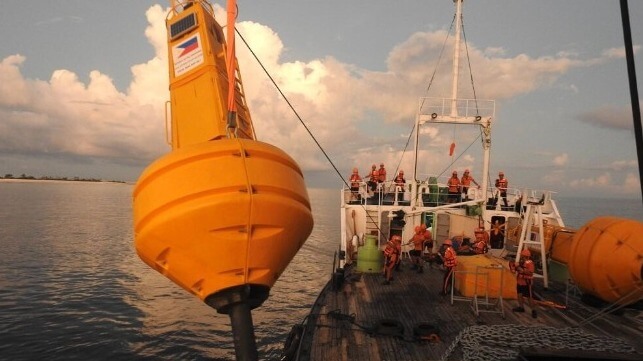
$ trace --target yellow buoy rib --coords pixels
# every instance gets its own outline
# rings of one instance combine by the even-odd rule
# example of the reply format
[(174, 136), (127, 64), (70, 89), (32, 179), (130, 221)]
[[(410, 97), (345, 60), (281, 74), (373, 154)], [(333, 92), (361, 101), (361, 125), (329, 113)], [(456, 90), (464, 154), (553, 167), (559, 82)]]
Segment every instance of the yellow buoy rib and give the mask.
[[(149, 166), (141, 176), (134, 192), (136, 247), (138, 253), (145, 262), (202, 299), (225, 288), (245, 284), (261, 285), (271, 287), (308, 236), (312, 227), (312, 215), (301, 172), (293, 160), (279, 149), (265, 143), (240, 139), (223, 139), (182, 148), (167, 155)], [(192, 287), (198, 283), (199, 289)]]

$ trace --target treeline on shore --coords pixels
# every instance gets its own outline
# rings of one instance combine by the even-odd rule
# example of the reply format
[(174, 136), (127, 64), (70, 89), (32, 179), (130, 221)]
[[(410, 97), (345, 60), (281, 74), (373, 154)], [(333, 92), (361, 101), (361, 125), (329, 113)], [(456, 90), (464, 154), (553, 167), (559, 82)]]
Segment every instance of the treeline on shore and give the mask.
[(66, 177), (44, 176), (38, 177), (27, 175), (23, 173), (19, 176), (15, 176), (12, 174), (5, 174), (4, 176), (0, 176), (0, 179), (9, 179), (32, 180), (45, 180), (68, 181), (72, 181), (93, 182), (105, 182), (126, 183), (122, 181), (110, 180), (105, 180), (93, 178), (70, 177)]

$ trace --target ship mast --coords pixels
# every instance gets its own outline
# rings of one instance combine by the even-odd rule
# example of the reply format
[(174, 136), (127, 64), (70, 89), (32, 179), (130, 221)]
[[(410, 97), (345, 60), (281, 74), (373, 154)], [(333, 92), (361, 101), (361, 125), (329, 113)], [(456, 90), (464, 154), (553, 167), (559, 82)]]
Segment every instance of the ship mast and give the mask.
[[(452, 70), (452, 85), (450, 98), (421, 98), (416, 121), (414, 178), (417, 184), (417, 174), (420, 126), (427, 123), (466, 124), (479, 126), (482, 133), (483, 162), (482, 173), (482, 193), (477, 201), (486, 201), (489, 183), (490, 146), (491, 142), (491, 121), (495, 114), (495, 101), (491, 100), (467, 99), (458, 99), (458, 84), (461, 40), (462, 24), (462, 8), (463, 0), (453, 0), (456, 7), (455, 39)], [(412, 190), (413, 198), (417, 198), (418, 189), (416, 185)]]
[(455, 0), (456, 4), (456, 14), (455, 39), (453, 61), (452, 76), (453, 74), (452, 83), (452, 91), (451, 116), (455, 118), (458, 116), (457, 100), (458, 94), (459, 61), (460, 55), (461, 28), (462, 8), (462, 0)]

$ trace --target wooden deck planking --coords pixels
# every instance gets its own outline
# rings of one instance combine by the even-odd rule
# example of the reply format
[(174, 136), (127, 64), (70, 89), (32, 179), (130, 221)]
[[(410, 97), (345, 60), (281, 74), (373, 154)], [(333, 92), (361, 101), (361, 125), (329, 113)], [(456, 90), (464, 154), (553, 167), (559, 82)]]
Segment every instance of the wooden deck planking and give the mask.
[[(505, 319), (498, 313), (481, 312), (477, 318), (471, 307), (471, 302), (457, 301), (451, 304), (450, 297), (439, 295), (443, 271), (426, 265), (422, 274), (410, 270), (408, 261), (404, 260), (401, 272), (394, 272), (394, 280), (388, 285), (383, 284), (384, 279), (381, 274), (361, 274), (348, 272), (345, 283), (341, 290), (327, 292), (316, 312), (319, 316), (313, 324), (312, 337), (304, 340), (302, 347), (309, 347), (312, 351), (309, 356), (303, 353), (299, 360), (326, 360), (338, 357), (342, 360), (439, 360), (459, 333), (467, 326), (480, 325), (498, 325), (507, 324), (553, 326), (558, 328), (575, 326), (583, 317), (570, 312), (546, 307), (538, 307), (538, 318), (532, 319), (529, 307), (525, 313), (514, 313), (510, 310), (518, 304), (515, 300), (504, 300)], [(354, 323), (367, 327), (375, 327), (380, 320), (398, 320), (404, 327), (404, 339), (391, 336), (373, 335), (347, 321), (333, 318), (328, 313), (338, 310), (344, 315), (354, 315)], [(642, 326), (636, 324), (625, 327), (631, 334), (618, 330), (619, 322), (601, 323), (596, 328), (606, 333), (630, 338), (638, 352), (643, 353), (643, 346), (637, 336), (643, 335)], [(413, 341), (413, 328), (424, 323), (439, 326), (440, 342)], [(561, 296), (547, 295), (557, 302), (562, 302)], [(457, 349), (450, 359), (458, 359)]]

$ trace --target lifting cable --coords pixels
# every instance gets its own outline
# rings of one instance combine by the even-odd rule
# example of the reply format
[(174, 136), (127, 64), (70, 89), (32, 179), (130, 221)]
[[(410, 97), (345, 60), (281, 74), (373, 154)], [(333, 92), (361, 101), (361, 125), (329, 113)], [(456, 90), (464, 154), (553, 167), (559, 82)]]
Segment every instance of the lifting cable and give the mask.
[(316, 144), (335, 171), (342, 181), (346, 187), (349, 187), (348, 183), (341, 174), (322, 146), (317, 140), (296, 110), (294, 108), (290, 102), (258, 57), (251, 47), (249, 45), (245, 39), (237, 29), (235, 29), (237, 33), (255, 59), (261, 67), (272, 83), (276, 88), (282, 97), (286, 102), (295, 115), (299, 121), (303, 126), (312, 139)]
[[(324, 149), (314, 136), (311, 131), (285, 95), (280, 88), (263, 64), (256, 54), (239, 31), (235, 29), (237, 33), (255, 59), (256, 60), (272, 83), (286, 102), (297, 118), (302, 125), (324, 155), (327, 160), (343, 183), (347, 188), (351, 188), (350, 187)], [(381, 229), (375, 220), (370, 213), (366, 212), (366, 216), (370, 218), (373, 222), (380, 233), (381, 233)], [(365, 209), (364, 204), (361, 208)]]

